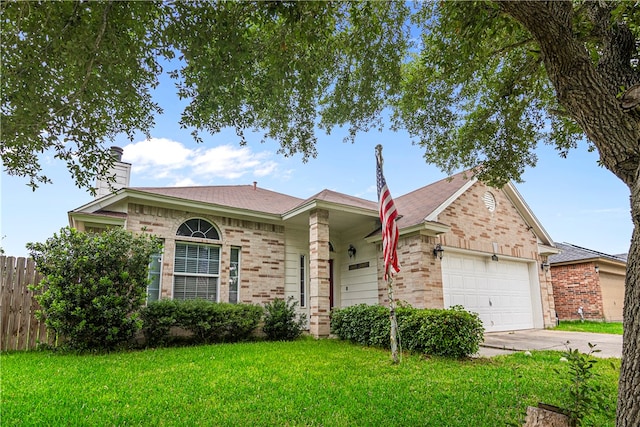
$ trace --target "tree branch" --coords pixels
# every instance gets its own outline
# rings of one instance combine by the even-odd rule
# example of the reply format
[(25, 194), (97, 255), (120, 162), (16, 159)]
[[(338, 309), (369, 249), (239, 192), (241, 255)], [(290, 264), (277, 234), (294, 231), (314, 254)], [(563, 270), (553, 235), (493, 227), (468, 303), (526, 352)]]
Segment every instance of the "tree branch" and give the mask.
[(110, 0), (105, 7), (102, 18), (102, 25), (96, 39), (94, 46), (93, 54), (91, 59), (88, 65), (86, 74), (80, 89), (77, 93), (82, 93), (86, 88), (87, 83), (88, 83), (99, 47), (103, 37), (106, 31), (107, 21), (107, 17), (110, 9), (113, 3), (112, 0)]
[(601, 50), (597, 66), (598, 71), (602, 72), (609, 85), (609, 89), (616, 94), (620, 87), (629, 87), (638, 82), (640, 76), (631, 68), (631, 59), (635, 51), (635, 38), (628, 26), (622, 23), (612, 21), (612, 12), (616, 3), (598, 2), (585, 2), (586, 17), (594, 24)]
[(56, 116), (71, 104), (70, 103), (79, 98), (86, 89), (88, 83), (90, 78), (99, 47), (106, 30), (108, 19), (108, 15), (113, 3), (113, 0), (109, 0), (103, 11), (102, 18), (102, 24), (95, 41), (91, 59), (88, 64), (84, 79), (79, 89), (69, 97), (69, 101), (64, 106), (57, 110), (54, 114)]
[(528, 38), (518, 42), (508, 45), (496, 50), (491, 52), (491, 56), (492, 56), (504, 53), (506, 51), (514, 49), (525, 45), (534, 42), (534, 38)]

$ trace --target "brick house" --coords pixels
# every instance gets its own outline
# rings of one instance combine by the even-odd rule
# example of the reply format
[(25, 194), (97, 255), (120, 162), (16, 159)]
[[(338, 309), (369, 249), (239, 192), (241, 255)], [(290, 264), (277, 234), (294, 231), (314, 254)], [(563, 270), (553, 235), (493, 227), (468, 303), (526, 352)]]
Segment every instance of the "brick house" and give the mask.
[[(316, 337), (329, 335), (329, 316), (331, 308), (363, 303), (388, 304), (386, 284), (382, 279), (382, 251), (377, 202), (326, 190), (305, 200), (261, 188), (256, 185), (136, 188), (127, 186), (131, 165), (118, 161), (115, 171), (118, 176), (114, 194), (101, 182), (96, 199), (69, 212), (70, 225), (80, 230), (97, 231), (109, 226), (121, 226), (135, 232), (145, 231), (163, 238), (164, 248), (151, 265), (152, 283), (149, 288), (149, 299), (200, 297), (222, 302), (263, 303), (275, 297), (294, 297), (309, 317), (309, 332)], [(461, 173), (394, 199), (400, 216), (398, 253), (401, 270), (394, 278), (395, 298), (421, 308), (439, 308), (460, 305), (479, 314), (487, 331), (539, 328), (552, 325), (556, 319), (550, 275), (540, 267), (558, 249), (512, 184), (497, 190)]]
[(618, 322), (623, 320), (624, 291), (626, 271), (626, 255), (610, 255), (566, 243), (555, 244), (562, 252), (549, 257), (549, 259), (556, 310), (560, 320), (575, 320), (581, 318), (578, 311), (581, 306), (584, 319), (614, 321)]

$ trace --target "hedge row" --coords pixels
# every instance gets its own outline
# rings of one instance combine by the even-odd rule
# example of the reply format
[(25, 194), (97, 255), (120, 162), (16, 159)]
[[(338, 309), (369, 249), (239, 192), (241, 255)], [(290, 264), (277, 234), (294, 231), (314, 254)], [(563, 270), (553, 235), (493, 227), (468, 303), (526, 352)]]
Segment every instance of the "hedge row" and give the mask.
[(172, 338), (170, 334), (171, 327), (178, 327), (193, 333), (193, 340), (199, 343), (232, 342), (248, 339), (262, 318), (264, 312), (262, 307), (256, 305), (244, 304), (214, 303), (204, 300), (161, 300), (149, 304), (141, 310), (140, 315), (143, 321), (143, 331), (148, 346), (158, 346), (167, 344)]
[[(460, 305), (447, 309), (418, 309), (411, 307), (401, 307), (396, 310), (399, 337), (402, 349), (431, 355), (458, 358), (470, 356), (478, 352), (480, 344), (483, 340), (484, 328), (477, 314), (465, 311)], [(331, 317), (331, 332), (340, 338), (362, 345), (390, 348), (390, 313), (388, 308), (384, 306), (360, 304), (333, 311)]]

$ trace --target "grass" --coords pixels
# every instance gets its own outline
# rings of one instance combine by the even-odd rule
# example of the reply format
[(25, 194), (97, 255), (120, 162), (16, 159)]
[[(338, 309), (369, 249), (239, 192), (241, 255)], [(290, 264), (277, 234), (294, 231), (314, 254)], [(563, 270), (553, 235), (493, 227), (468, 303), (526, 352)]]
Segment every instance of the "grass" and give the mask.
[[(364, 425), (429, 426), (491, 426), (522, 425), (527, 406), (542, 402), (562, 406), (566, 387), (553, 368), (566, 369), (567, 365), (559, 361), (560, 352), (534, 352), (532, 356), (522, 354), (458, 361), (405, 354), (400, 365), (392, 365), (388, 351), (361, 347), (335, 340), (302, 339), (295, 342), (263, 342), (159, 349), (98, 355), (80, 355), (45, 352), (15, 352), (0, 355), (2, 371), (2, 397), (0, 405), (3, 426), (53, 425), (262, 426), (360, 426)], [(609, 409), (588, 419), (586, 425), (614, 426), (619, 361), (612, 358), (613, 368), (606, 360), (596, 364), (600, 382), (607, 397)]]
[(586, 320), (583, 322), (579, 320), (573, 321), (561, 321), (559, 325), (553, 328), (555, 330), (578, 332), (601, 333), (623, 335), (623, 324), (619, 322), (608, 322), (592, 321)]

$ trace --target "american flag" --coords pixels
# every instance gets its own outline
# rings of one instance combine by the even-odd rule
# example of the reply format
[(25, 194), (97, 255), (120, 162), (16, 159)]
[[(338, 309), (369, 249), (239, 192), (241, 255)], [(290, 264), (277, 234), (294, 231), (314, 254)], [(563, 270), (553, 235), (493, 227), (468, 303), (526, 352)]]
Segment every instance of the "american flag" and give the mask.
[(382, 169), (382, 157), (380, 148), (376, 156), (376, 165), (377, 189), (379, 205), (379, 214), (382, 227), (382, 237), (384, 264), (384, 279), (387, 280), (389, 272), (389, 267), (393, 267), (396, 273), (400, 271), (397, 256), (398, 230), (396, 222), (398, 215), (394, 202), (386, 183)]

